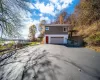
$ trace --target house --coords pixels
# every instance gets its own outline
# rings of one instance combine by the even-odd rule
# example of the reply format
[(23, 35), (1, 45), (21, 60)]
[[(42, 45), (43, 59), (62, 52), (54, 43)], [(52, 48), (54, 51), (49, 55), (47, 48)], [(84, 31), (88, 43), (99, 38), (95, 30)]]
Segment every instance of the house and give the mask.
[(49, 25), (45, 25), (45, 31), (44, 38), (44, 42), (47, 44), (67, 44), (68, 34), (69, 26), (71, 25), (67, 24), (47, 24)]

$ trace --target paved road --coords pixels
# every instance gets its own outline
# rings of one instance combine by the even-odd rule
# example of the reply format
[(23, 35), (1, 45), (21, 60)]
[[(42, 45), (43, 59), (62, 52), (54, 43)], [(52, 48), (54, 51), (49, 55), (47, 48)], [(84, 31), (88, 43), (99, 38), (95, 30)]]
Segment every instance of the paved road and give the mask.
[(13, 56), (7, 58), (0, 63), (0, 80), (100, 80), (100, 53), (97, 53), (91, 50), (84, 48), (69, 48), (64, 46), (56, 45), (37, 45), (39, 46), (29, 47), (25, 48), (17, 51)]

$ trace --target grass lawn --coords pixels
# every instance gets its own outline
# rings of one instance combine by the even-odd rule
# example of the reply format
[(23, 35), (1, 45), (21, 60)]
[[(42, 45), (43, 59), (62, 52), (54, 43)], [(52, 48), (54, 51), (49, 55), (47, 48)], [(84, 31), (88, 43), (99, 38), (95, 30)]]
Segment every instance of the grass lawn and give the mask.
[[(8, 48), (12, 49), (7, 51), (1, 52), (0, 53), (0, 55), (7, 53), (10, 51), (14, 50), (15, 49), (11, 46), (15, 45), (13, 43), (9, 43), (9, 44), (6, 45), (8, 46), (4, 46), (0, 45), (0, 51), (5, 50), (6, 49), (10, 49)], [(17, 49), (19, 49), (24, 48), (29, 46), (33, 46), (41, 44), (38, 42), (27, 42), (29, 43), (25, 43), (21, 45), (22, 46)]]
[(13, 50), (12, 46), (14, 45), (11, 43), (7, 44), (6, 46), (0, 45), (0, 51), (7, 49), (11, 48), (10, 49), (10, 50), (2, 52), (0, 52), (0, 55), (7, 53), (9, 51)]
[(28, 47), (29, 46), (39, 45), (41, 43), (37, 42), (29, 42), (29, 43)]

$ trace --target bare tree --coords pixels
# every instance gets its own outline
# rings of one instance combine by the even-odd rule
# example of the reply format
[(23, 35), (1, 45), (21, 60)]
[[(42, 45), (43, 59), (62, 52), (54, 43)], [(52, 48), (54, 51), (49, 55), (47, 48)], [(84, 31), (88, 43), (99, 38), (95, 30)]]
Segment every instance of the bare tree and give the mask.
[(35, 39), (36, 27), (37, 26), (33, 25), (29, 27), (29, 37), (30, 41), (34, 41)]
[(23, 6), (27, 5), (25, 4), (25, 0), (0, 0), (0, 28), (1, 38), (2, 36), (3, 35), (17, 37), (15, 36), (19, 35), (19, 27), (20, 29), (22, 25), (21, 22), (21, 18), (22, 18), (20, 14), (19, 15), (18, 10), (22, 9), (26, 9), (24, 10), (28, 9)]
[(67, 12), (63, 11), (58, 14), (57, 15), (56, 20), (52, 23), (59, 24), (64, 24), (66, 19), (68, 16)]
[(46, 20), (42, 20), (39, 25), (40, 31), (40, 36), (43, 37), (45, 30), (45, 28)]

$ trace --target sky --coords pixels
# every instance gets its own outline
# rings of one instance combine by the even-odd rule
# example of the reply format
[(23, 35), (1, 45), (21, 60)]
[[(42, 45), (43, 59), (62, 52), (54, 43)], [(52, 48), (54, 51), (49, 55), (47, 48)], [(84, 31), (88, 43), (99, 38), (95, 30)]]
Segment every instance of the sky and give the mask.
[(35, 24), (37, 28), (36, 38), (39, 34), (38, 27), (39, 22), (42, 20), (46, 20), (48, 24), (49, 23), (52, 21), (55, 21), (53, 20), (57, 17), (56, 16), (60, 11), (65, 10), (68, 14), (72, 14), (74, 11), (76, 5), (79, 4), (79, 0), (30, 0), (26, 3), (29, 8), (30, 11), (26, 11), (28, 12), (24, 11), (20, 12), (24, 19), (25, 19), (23, 23), (24, 23), (25, 26), (24, 27), (22, 31), (22, 34), (25, 39), (29, 38), (28, 37), (29, 31), (28, 31), (30, 26), (33, 24)]

